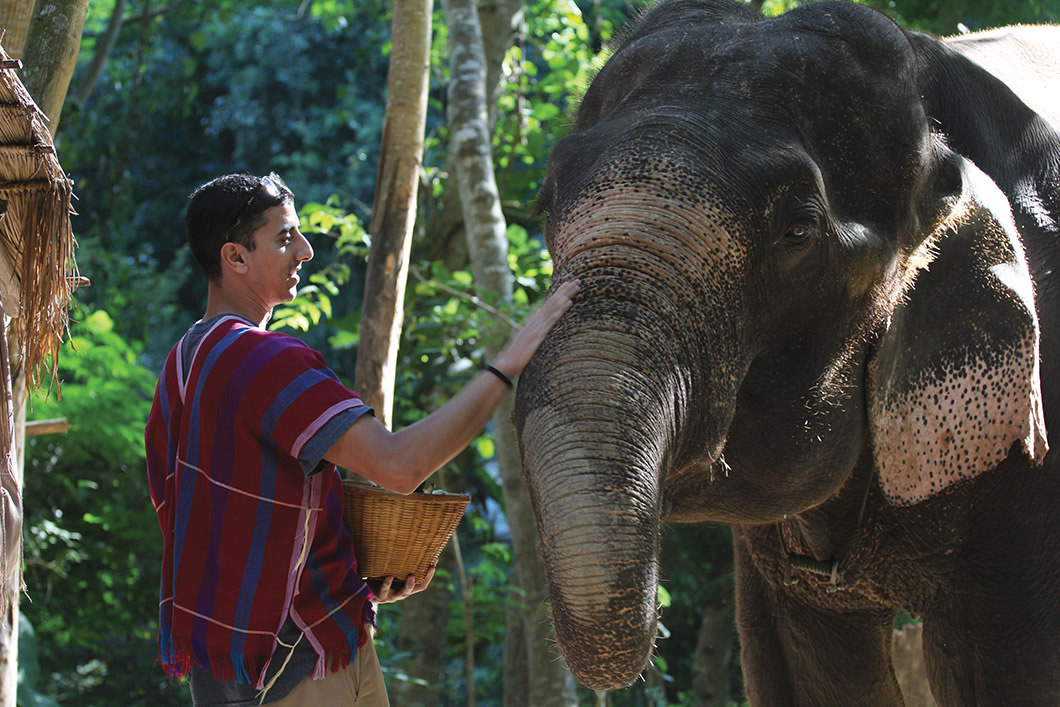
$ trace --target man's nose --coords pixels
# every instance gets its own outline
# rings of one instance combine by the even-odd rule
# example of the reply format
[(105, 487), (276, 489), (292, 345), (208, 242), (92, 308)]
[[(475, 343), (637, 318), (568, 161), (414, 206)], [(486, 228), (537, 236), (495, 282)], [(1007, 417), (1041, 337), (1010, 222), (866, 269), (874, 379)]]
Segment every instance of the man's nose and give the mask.
[(298, 252), (297, 257), (299, 261), (308, 261), (312, 259), (314, 255), (313, 249), (307, 238), (299, 232), (301, 240), (301, 246)]

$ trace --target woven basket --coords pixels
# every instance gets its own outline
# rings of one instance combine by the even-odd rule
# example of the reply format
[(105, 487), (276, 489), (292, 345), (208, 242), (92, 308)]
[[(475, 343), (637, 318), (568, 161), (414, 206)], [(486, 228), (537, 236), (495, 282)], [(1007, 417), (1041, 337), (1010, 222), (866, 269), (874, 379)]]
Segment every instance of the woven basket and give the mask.
[(345, 479), (344, 484), (344, 520), (353, 537), (359, 573), (366, 578), (375, 579), (393, 576), (402, 580), (411, 575), (422, 580), (431, 566), (435, 565), (442, 550), (456, 528), (470, 500), (467, 495), (415, 493), (405, 496)]

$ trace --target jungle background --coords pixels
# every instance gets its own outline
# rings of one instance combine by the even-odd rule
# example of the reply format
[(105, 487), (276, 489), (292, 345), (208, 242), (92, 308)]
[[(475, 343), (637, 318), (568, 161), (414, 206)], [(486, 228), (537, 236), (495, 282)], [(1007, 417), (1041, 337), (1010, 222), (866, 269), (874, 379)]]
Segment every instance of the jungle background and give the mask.
[[(55, 139), (59, 160), (74, 182), (78, 268), (93, 284), (76, 292), (69, 337), (59, 361), (62, 394), (37, 392), (30, 402), (29, 419), (64, 417), (73, 425), (67, 433), (28, 437), (25, 453), (25, 582), (20, 627), (19, 705), (187, 705), (187, 685), (169, 683), (155, 660), (161, 538), (145, 480), (143, 430), (161, 363), (171, 346), (204, 309), (205, 287), (184, 243), (182, 219), (188, 196), (196, 186), (219, 173), (277, 171), (296, 194), (304, 229), (317, 249), (311, 277), (294, 303), (278, 310), (271, 326), (305, 338), (353, 388), (365, 270), (386, 95), (394, 5), (386, 0), (95, 0), (88, 5), (78, 60)], [(401, 428), (439, 406), (473, 375), (485, 351), (508, 335), (503, 320), (521, 321), (548, 289), (550, 268), (533, 202), (551, 145), (568, 131), (570, 113), (613, 39), (643, 6), (626, 0), (480, 0), (479, 9), (486, 45), (493, 169), (503, 208), (513, 294), (490, 311), (497, 298), (472, 276), (449, 147), (449, 35), (443, 2), (433, 8), (429, 102), (392, 426)], [(439, 486), (474, 496), (458, 534), (459, 554), (447, 549), (430, 592), (381, 609), (378, 649), (394, 705), (677, 705), (741, 703), (738, 651), (731, 615), (731, 564), (727, 529), (707, 526), (663, 528), (661, 633), (654, 665), (630, 689), (598, 696), (559, 677), (536, 687), (519, 667), (527, 663), (518, 622), (540, 628), (534, 593), (517, 583), (512, 539), (526, 519), (508, 514), (491, 427), (439, 477)], [(1059, 0), (865, 0), (909, 26), (945, 35), (1016, 22), (1060, 21)], [(788, 0), (755, 0), (766, 14), (776, 14), (796, 4)]]

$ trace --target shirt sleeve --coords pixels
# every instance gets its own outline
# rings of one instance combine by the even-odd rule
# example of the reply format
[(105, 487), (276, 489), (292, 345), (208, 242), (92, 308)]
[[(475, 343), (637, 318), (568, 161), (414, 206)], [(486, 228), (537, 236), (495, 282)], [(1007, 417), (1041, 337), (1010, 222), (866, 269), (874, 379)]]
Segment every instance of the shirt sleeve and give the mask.
[(341, 436), (364, 414), (374, 414), (373, 409), (365, 404), (359, 407), (351, 408), (343, 411), (328, 420), (309, 440), (302, 448), (298, 458), (302, 470), (307, 476), (318, 473), (328, 467), (330, 463), (323, 457), (326, 453)]
[(269, 363), (269, 371), (262, 371), (265, 385), (276, 384), (274, 393), (269, 395), (266, 430), (271, 429), (270, 439), (277, 449), (297, 459), (304, 473), (313, 474), (327, 467), (322, 462), (325, 453), (343, 433), (363, 415), (372, 413), (372, 409), (364, 403), (356, 393), (343, 385), (336, 374), (326, 366), (321, 355), (292, 337), (291, 344)]

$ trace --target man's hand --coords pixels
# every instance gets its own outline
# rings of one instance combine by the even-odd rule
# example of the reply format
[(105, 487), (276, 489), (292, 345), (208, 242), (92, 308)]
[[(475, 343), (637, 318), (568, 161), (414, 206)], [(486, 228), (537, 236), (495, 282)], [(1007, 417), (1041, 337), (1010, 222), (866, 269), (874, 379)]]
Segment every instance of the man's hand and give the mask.
[(523, 370), (545, 337), (561, 317), (573, 305), (573, 299), (580, 287), (580, 280), (572, 280), (561, 285), (549, 296), (538, 310), (515, 333), (493, 363), (499, 370), (510, 378), (516, 378)]
[(424, 579), (420, 581), (413, 575), (409, 576), (397, 590), (393, 586), (395, 577), (391, 576), (386, 578), (381, 584), (373, 599), (373, 603), (380, 604), (391, 603), (402, 600), (413, 594), (424, 591), (429, 585), (435, 574), (436, 567), (432, 566)]

